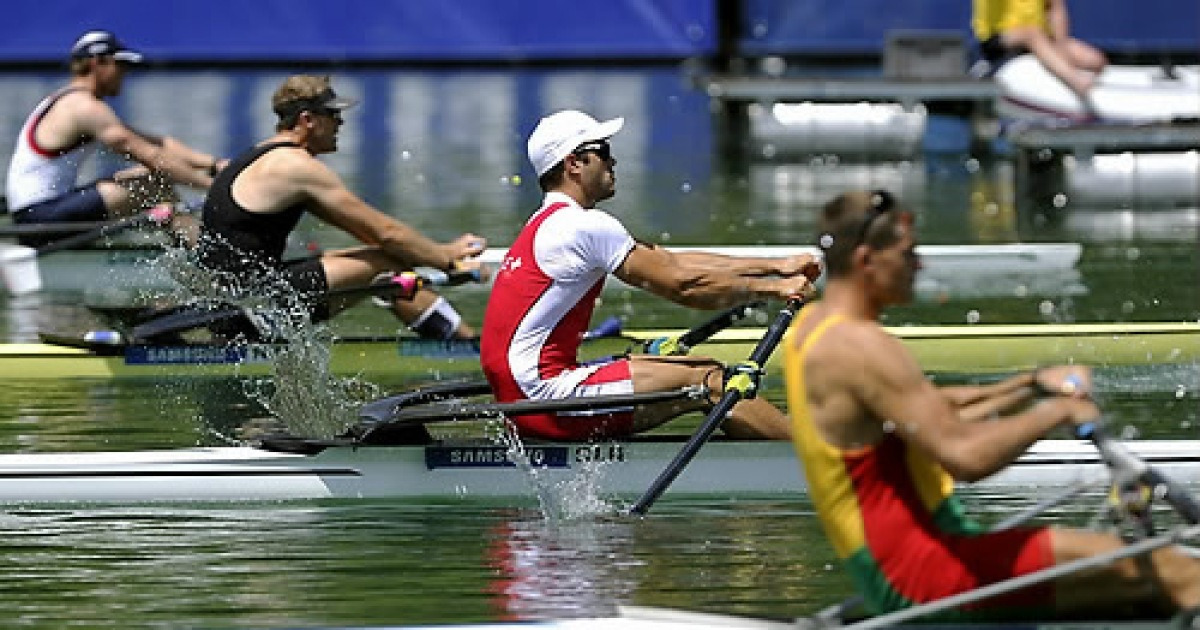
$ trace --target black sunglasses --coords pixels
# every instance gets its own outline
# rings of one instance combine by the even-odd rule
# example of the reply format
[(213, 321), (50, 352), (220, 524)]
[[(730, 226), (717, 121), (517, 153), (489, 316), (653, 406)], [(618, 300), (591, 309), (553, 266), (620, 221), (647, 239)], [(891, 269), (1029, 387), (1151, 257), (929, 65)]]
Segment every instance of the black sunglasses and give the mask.
[(871, 227), (880, 216), (893, 210), (897, 207), (895, 197), (889, 192), (885, 190), (876, 190), (871, 192), (870, 201), (870, 207), (859, 229), (855, 240), (852, 245), (852, 248), (864, 243)]
[(327, 116), (338, 122), (343, 121), (340, 109), (322, 107), (318, 107), (311, 110), (314, 114)]
[(581, 157), (589, 152), (595, 154), (603, 161), (607, 162), (612, 161), (611, 146), (607, 141), (595, 141), (582, 144), (572, 152), (576, 157)]

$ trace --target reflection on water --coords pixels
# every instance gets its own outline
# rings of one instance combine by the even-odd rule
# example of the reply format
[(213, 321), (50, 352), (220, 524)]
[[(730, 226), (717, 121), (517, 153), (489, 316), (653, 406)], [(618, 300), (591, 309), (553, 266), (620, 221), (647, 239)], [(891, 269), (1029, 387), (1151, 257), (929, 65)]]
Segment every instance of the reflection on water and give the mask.
[(5, 615), (31, 628), (60, 628), (67, 624), (98, 628), (292, 627), (391, 624), (582, 616), (609, 613), (617, 603), (695, 607), (787, 616), (809, 612), (845, 592), (847, 581), (832, 565), (832, 553), (822, 545), (796, 544), (796, 539), (818, 540), (818, 528), (803, 501), (785, 499), (736, 503), (721, 501), (659, 504), (655, 519), (605, 519), (549, 525), (534, 514), (475, 503), (459, 504), (401, 502), (314, 505), (258, 504), (229, 508), (175, 506), (59, 509), (23, 508), (0, 514), (0, 549), (12, 569), (0, 590), (10, 604)]
[(1200, 233), (1200, 210), (1195, 208), (1142, 210), (1114, 209), (1094, 210), (1074, 209), (1063, 217), (1064, 230), (1081, 240), (1100, 242), (1156, 241), (1178, 242), (1196, 244)]

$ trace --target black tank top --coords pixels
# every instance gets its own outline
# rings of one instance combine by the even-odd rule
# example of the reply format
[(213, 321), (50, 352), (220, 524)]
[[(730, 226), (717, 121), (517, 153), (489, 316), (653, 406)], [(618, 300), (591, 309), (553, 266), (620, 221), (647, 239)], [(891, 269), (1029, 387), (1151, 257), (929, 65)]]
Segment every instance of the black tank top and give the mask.
[(277, 269), (281, 264), (287, 238), (307, 209), (307, 204), (301, 203), (295, 204), (275, 213), (248, 212), (233, 199), (232, 186), (237, 176), (252, 163), (269, 151), (282, 147), (299, 147), (295, 142), (278, 142), (258, 146), (238, 156), (217, 175), (209, 189), (203, 208), (201, 236), (197, 248), (201, 264), (216, 269), (227, 271), (248, 270), (254, 262)]

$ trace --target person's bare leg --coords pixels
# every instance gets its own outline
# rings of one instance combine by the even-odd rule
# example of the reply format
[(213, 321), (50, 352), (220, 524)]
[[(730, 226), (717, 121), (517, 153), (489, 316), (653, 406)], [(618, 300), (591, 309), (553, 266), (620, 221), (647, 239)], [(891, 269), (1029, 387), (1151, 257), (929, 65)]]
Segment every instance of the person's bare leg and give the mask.
[[(711, 403), (715, 403), (723, 393), (723, 370), (721, 365), (714, 360), (701, 357), (661, 357), (634, 355), (631, 359), (631, 372), (635, 392), (661, 391), (706, 383), (711, 392)], [(739, 439), (790, 439), (790, 421), (786, 415), (763, 398), (748, 399), (736, 404), (722, 425), (724, 432), (731, 437)], [(635, 421), (640, 430), (652, 428), (684, 412), (699, 409), (699, 405), (677, 410), (655, 406), (635, 414)]]
[[(331, 290), (366, 286), (381, 273), (389, 272), (396, 273), (410, 270), (375, 248), (365, 247), (328, 252), (321, 258)], [(401, 299), (394, 300), (392, 306), (393, 313), (408, 326), (416, 321), (432, 307), (439, 296), (429, 289), (421, 289), (411, 300)], [(465, 339), (475, 337), (476, 331), (462, 320), (455, 329), (454, 337)], [(336, 313), (363, 298), (359, 297), (342, 299), (330, 304), (331, 312)]]
[(1036, 28), (1019, 28), (1004, 32), (1002, 37), (1006, 46), (1016, 48), (1023, 47), (1032, 52), (1047, 70), (1062, 81), (1074, 92), (1082, 98), (1086, 97), (1095, 80), (1092, 74), (1080, 70), (1073, 65), (1063, 49), (1054, 43), (1047, 34)]
[(1106, 56), (1097, 48), (1081, 40), (1070, 38), (1061, 45), (1073, 66), (1098, 74), (1108, 63)]
[[(1064, 615), (1081, 616), (1127, 615), (1131, 613), (1169, 615), (1180, 609), (1200, 607), (1200, 561), (1185, 555), (1176, 549), (1168, 547), (1157, 550), (1146, 556), (1121, 560), (1089, 571), (1067, 576), (1058, 580), (1055, 589), (1057, 611)], [(1050, 532), (1055, 561), (1059, 564), (1119, 549), (1125, 544), (1112, 534), (1073, 529), (1055, 528)]]
[[(440, 296), (436, 293), (427, 289), (421, 289), (411, 300), (398, 299), (393, 302), (392, 309), (397, 318), (407, 325), (411, 326), (434, 307)], [(467, 324), (464, 320), (460, 319), (455, 326), (453, 337), (460, 339), (467, 339), (474, 338), (477, 334), (473, 327)]]

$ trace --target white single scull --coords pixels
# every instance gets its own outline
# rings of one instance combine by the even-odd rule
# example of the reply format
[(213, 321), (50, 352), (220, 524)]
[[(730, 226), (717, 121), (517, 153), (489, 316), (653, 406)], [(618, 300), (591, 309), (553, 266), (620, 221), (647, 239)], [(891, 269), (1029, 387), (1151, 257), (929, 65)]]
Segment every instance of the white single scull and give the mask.
[[(507, 448), (484, 440), (450, 440), (422, 446), (332, 446), (310, 455), (265, 450), (254, 447), (221, 447), (155, 451), (50, 453), (0, 455), (0, 503), (238, 501), (391, 498), (501, 497), (522, 500), (534, 497), (537, 487), (585, 488), (601, 496), (633, 496), (643, 492), (681, 447), (682, 439), (661, 437), (602, 443), (529, 444), (524, 448), (533, 472), (515, 466)], [(671, 496), (704, 495), (766, 495), (802, 492), (805, 484), (790, 443), (716, 440), (704, 447), (667, 493)], [(973, 486), (995, 490), (1058, 486), (1081, 480), (1104, 480), (1104, 465), (1090, 443), (1072, 440), (1045, 440), (1034, 445), (1014, 466)], [(1189, 440), (1143, 440), (1128, 443), (1133, 451), (1172, 477), (1188, 483), (1200, 483), (1200, 442)]]

